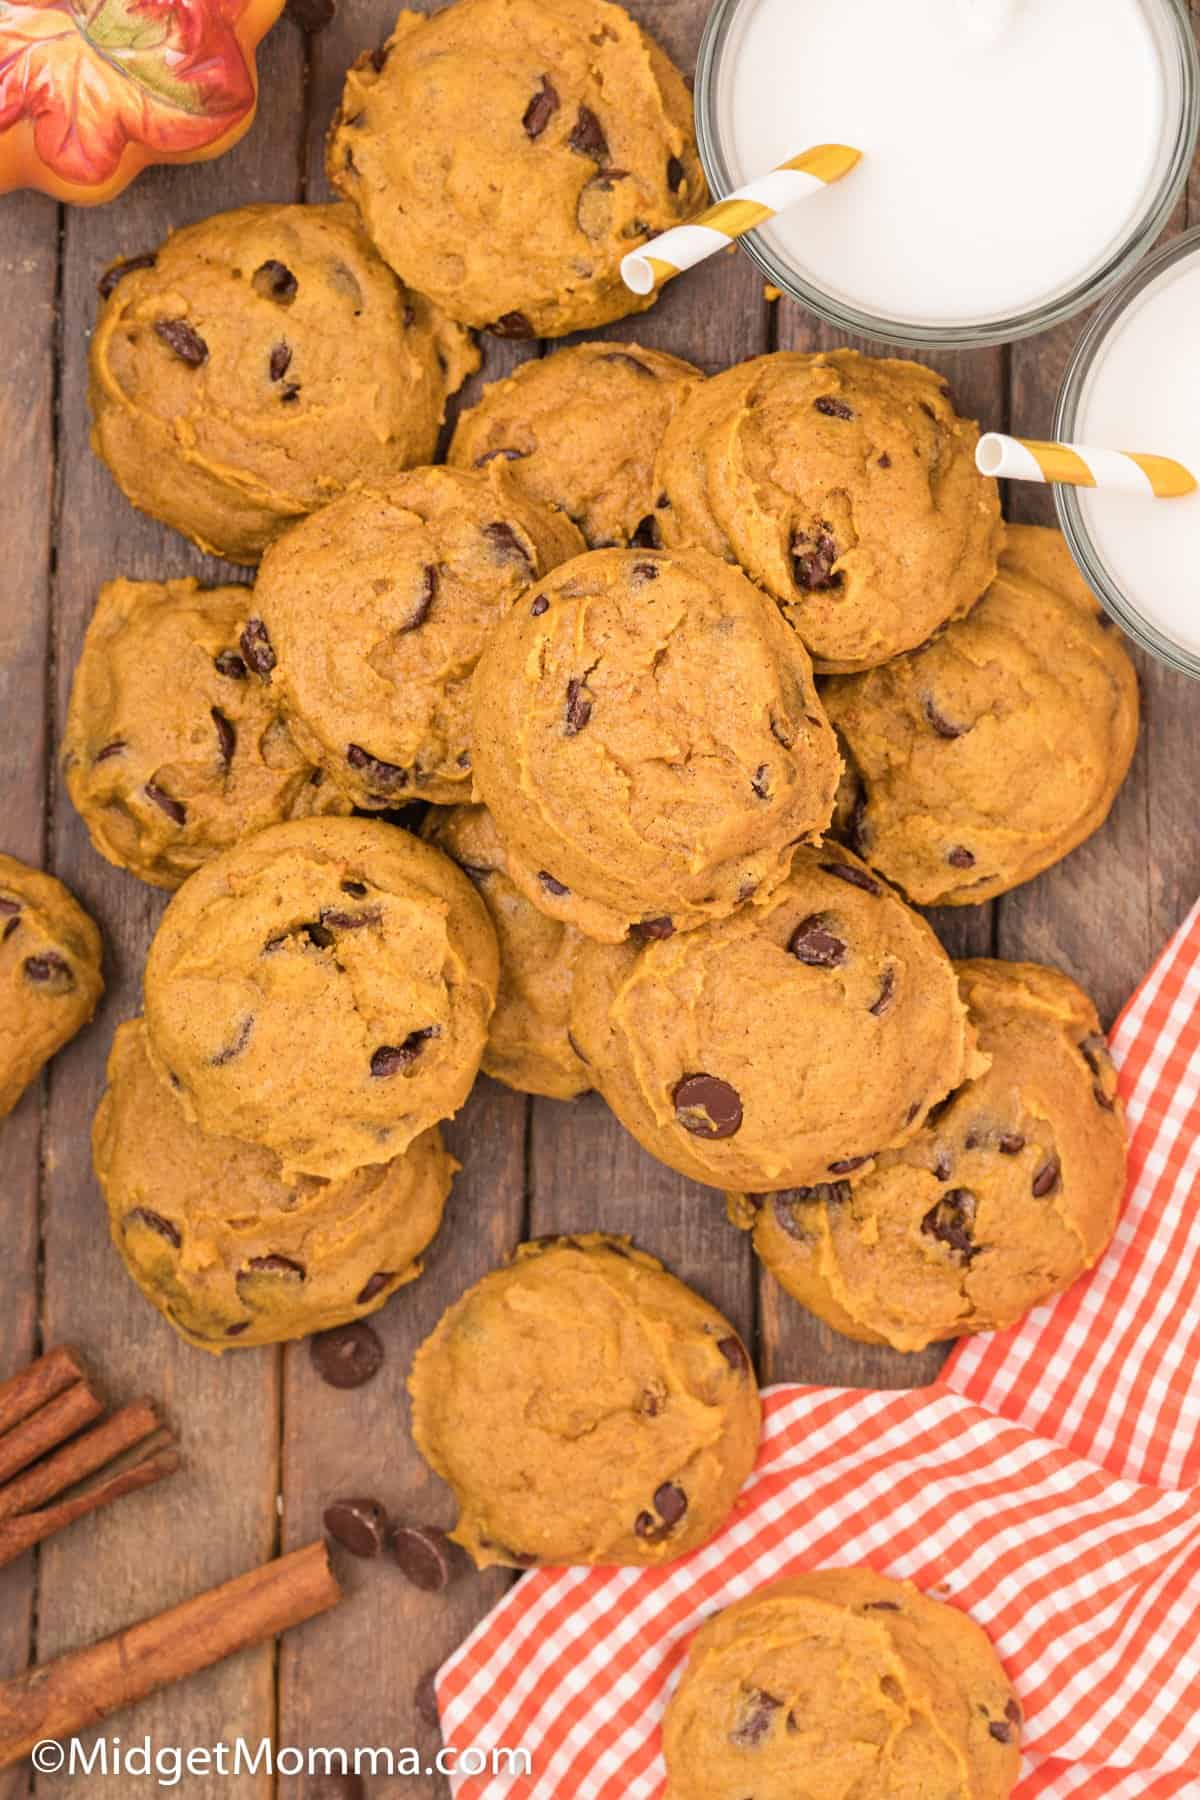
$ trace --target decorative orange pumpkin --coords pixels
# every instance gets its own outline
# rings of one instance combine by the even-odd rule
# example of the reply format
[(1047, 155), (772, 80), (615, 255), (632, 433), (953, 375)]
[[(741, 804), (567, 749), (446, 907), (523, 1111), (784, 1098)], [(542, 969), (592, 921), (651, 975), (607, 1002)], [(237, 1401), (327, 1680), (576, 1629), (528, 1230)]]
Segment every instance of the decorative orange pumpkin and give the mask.
[(257, 103), (256, 47), (281, 13), (284, 0), (0, 0), (0, 193), (29, 186), (76, 204), (99, 204), (117, 195), (148, 163), (200, 161), (223, 153), (250, 127)]

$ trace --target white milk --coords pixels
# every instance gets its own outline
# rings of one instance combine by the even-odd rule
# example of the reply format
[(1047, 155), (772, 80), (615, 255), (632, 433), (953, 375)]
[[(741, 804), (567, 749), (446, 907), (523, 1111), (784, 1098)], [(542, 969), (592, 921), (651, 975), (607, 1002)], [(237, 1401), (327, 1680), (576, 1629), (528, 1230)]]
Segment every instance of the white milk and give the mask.
[(834, 140), (861, 148), (865, 160), (845, 181), (774, 222), (762, 233), (780, 259), (835, 301), (894, 322), (967, 327), (1024, 313), (1068, 293), (1098, 270), (1133, 230), (1167, 171), (1180, 103), (1165, 60), (1165, 20), (1156, 0), (744, 0), (720, 55), (713, 109), (717, 135), (734, 183), (744, 182), (813, 144)]
[[(1082, 390), (1073, 437), (1079, 443), (1175, 457), (1200, 478), (1200, 246), (1148, 285), (1104, 338)], [(1200, 654), (1200, 492), (1183, 499), (1155, 500), (1080, 489), (1077, 499), (1097, 556), (1132, 608), (1174, 643), (1194, 654)]]

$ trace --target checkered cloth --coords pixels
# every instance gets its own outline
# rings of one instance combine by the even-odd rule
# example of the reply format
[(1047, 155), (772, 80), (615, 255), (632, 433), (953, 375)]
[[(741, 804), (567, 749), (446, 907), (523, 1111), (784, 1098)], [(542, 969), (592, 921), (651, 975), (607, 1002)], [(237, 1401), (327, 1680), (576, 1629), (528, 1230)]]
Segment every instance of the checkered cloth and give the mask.
[(1130, 1195), (1111, 1249), (1089, 1276), (1006, 1332), (964, 1340), (933, 1387), (895, 1394), (784, 1386), (766, 1392), (762, 1453), (732, 1517), (717, 1539), (679, 1562), (654, 1570), (545, 1569), (524, 1576), (442, 1669), (437, 1684), (447, 1744), (524, 1747), (532, 1757), (533, 1777), (457, 1776), (455, 1800), (650, 1800), (664, 1791), (659, 1723), (694, 1630), (705, 1617), (778, 1577), (830, 1565), (867, 1564), (966, 1609), (989, 1633), (1019, 1693), (1026, 1718), (1019, 1800), (1155, 1800), (1200, 1795), (1200, 1491), (1200, 1306), (1200, 1206), (1192, 1199), (1200, 1164), (1200, 904), (1196, 907), (1122, 1015), (1112, 1039), (1132, 1135)]

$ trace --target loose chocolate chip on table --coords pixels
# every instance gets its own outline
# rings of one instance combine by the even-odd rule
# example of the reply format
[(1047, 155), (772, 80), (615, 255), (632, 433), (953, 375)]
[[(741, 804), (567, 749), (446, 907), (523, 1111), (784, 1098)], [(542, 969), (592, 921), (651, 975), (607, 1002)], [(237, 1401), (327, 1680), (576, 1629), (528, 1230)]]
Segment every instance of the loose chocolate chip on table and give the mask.
[(391, 1554), (402, 1572), (412, 1584), (423, 1591), (433, 1593), (441, 1592), (470, 1565), (464, 1550), (450, 1540), (442, 1530), (432, 1527), (397, 1525), (392, 1532), (389, 1543)]
[(629, 936), (644, 941), (661, 941), (670, 938), (674, 933), (674, 924), (671, 918), (664, 916), (636, 922), (629, 929)]
[(351, 767), (368, 774), (373, 784), (384, 789), (407, 787), (409, 779), (409, 770), (386, 762), (373, 756), (361, 746), (352, 744), (347, 747), (346, 760)]
[(370, 1277), (356, 1298), (355, 1304), (360, 1306), (368, 1304), (378, 1296), (394, 1279), (394, 1272), (388, 1271), (378, 1271)]
[(538, 595), (533, 601), (530, 608), (531, 615), (535, 617), (539, 617), (545, 614), (549, 607), (549, 601), (545, 595)]
[(114, 740), (100, 749), (93, 759), (93, 764), (99, 764), (113, 756), (121, 754), (127, 747), (125, 740)]
[(947, 1192), (923, 1217), (921, 1230), (943, 1244), (965, 1262), (970, 1262), (979, 1251), (972, 1236), (977, 1207), (976, 1195), (964, 1188), (955, 1188)]
[(586, 727), (592, 715), (592, 702), (584, 695), (584, 684), (582, 678), (573, 678), (567, 683), (564, 734), (570, 736), (576, 735)]
[(145, 796), (176, 824), (182, 825), (186, 822), (187, 812), (185, 804), (175, 799), (157, 784), (153, 782), (146, 782), (144, 789)]
[(425, 1722), (436, 1729), (440, 1729), (440, 1715), (437, 1702), (436, 1681), (438, 1670), (436, 1666), (427, 1671), (420, 1679), (415, 1689), (414, 1698), (415, 1707), (418, 1714)]
[(1000, 1153), (1007, 1156), (1017, 1155), (1025, 1146), (1026, 1140), (1023, 1135), (1016, 1133), (1008, 1133), (1000, 1136), (997, 1147)]
[(388, 1078), (411, 1066), (421, 1054), (428, 1040), (440, 1034), (440, 1027), (432, 1026), (410, 1032), (400, 1045), (392, 1046), (382, 1046), (376, 1049), (371, 1058), (370, 1065), (371, 1076), (379, 1079)]
[(209, 352), (205, 340), (182, 318), (156, 320), (154, 327), (155, 332), (179, 360), (194, 368), (200, 367), (207, 361)]
[(733, 1336), (728, 1336), (718, 1341), (717, 1348), (732, 1370), (740, 1373), (749, 1371), (750, 1366), (749, 1357), (740, 1340)]
[(504, 521), (495, 521), (483, 526), (483, 535), (499, 559), (522, 564), (532, 575), (533, 569), (528, 552), (517, 535), (512, 525)]
[(265, 626), (261, 618), (251, 617), (240, 635), (240, 646), (242, 654), (249, 668), (263, 679), (267, 679), (276, 666), (276, 657)]
[(681, 160), (676, 156), (672, 155), (668, 160), (667, 167), (667, 182), (671, 193), (678, 193), (683, 185), (685, 178), (685, 169)]
[(221, 757), (227, 768), (232, 762), (236, 749), (237, 735), (235, 726), (218, 708), (214, 707), (209, 710), (217, 733)]
[(177, 1250), (181, 1248), (181, 1235), (175, 1224), (156, 1211), (140, 1206), (127, 1214), (124, 1221), (125, 1230), (135, 1223), (144, 1226), (161, 1237)]
[(862, 890), (873, 895), (879, 895), (881, 891), (880, 884), (864, 870), (853, 865), (834, 862), (819, 865), (822, 871)]
[(844, 420), (851, 420), (854, 416), (852, 408), (845, 402), (833, 396), (821, 396), (815, 400), (814, 405), (816, 410), (824, 416)]
[(252, 276), (251, 287), (261, 297), (270, 299), (284, 306), (291, 306), (299, 288), (296, 278), (288, 267), (276, 259), (268, 259), (261, 264)]
[(571, 150), (601, 165), (608, 161), (609, 153), (607, 139), (598, 118), (588, 107), (581, 105), (574, 125), (567, 141)]
[(923, 710), (927, 721), (936, 733), (945, 739), (952, 740), (964, 735), (970, 728), (965, 725), (956, 724), (947, 718), (939, 709), (931, 695), (925, 695), (923, 702)]
[(568, 895), (570, 891), (566, 885), (560, 882), (547, 871), (543, 870), (538, 873), (538, 879), (541, 885), (553, 896), (560, 897)]
[(803, 919), (793, 933), (788, 944), (788, 951), (799, 961), (808, 966), (824, 968), (835, 968), (845, 963), (847, 956), (847, 944), (828, 929), (823, 915), (815, 914)]
[(353, 1322), (313, 1336), (310, 1341), (310, 1355), (316, 1371), (328, 1385), (341, 1390), (350, 1390), (363, 1386), (377, 1375), (384, 1361), (384, 1350), (381, 1340), (371, 1326), (363, 1322)]
[(699, 1072), (686, 1075), (676, 1085), (673, 1092), (673, 1102), (678, 1123), (691, 1134), (707, 1139), (725, 1139), (735, 1134), (742, 1124), (743, 1110), (740, 1096), (730, 1084), (708, 1073)]
[(1061, 1175), (1061, 1163), (1057, 1155), (1051, 1155), (1042, 1165), (1035, 1175), (1032, 1184), (1032, 1195), (1037, 1198), (1045, 1198), (1059, 1186)]
[(210, 1066), (222, 1067), (235, 1059), (245, 1048), (251, 1036), (254, 1021), (252, 1016), (247, 1016), (242, 1022), (234, 1039), (210, 1058)]
[(747, 1694), (742, 1715), (730, 1733), (730, 1741), (741, 1748), (754, 1748), (769, 1734), (774, 1715), (782, 1708), (782, 1701), (762, 1690), (750, 1689)]
[(247, 679), (247, 665), (243, 658), (231, 649), (220, 653), (214, 660), (214, 666), (219, 674), (228, 679), (239, 680)]
[(806, 592), (825, 591), (839, 587), (843, 584), (843, 574), (833, 572), (839, 553), (837, 544), (828, 526), (823, 525), (814, 538), (798, 533), (793, 539), (791, 547), (794, 580), (798, 588)]
[(528, 104), (522, 120), (523, 128), (530, 139), (535, 140), (540, 137), (560, 106), (559, 95), (547, 76), (543, 74), (540, 87)]
[(889, 1010), (894, 995), (895, 983), (895, 972), (893, 967), (889, 966), (883, 973), (879, 995), (868, 1011), (874, 1016), (881, 1017)]
[(487, 328), (491, 334), (500, 338), (515, 340), (526, 340), (534, 338), (534, 329), (526, 316), (518, 311), (510, 311), (500, 317), (497, 321)]
[(156, 253), (142, 253), (113, 264), (104, 273), (97, 284), (98, 292), (102, 298), (107, 299), (125, 276), (136, 270), (156, 267)]
[(501, 447), (482, 454), (474, 460), (473, 467), (478, 468), (484, 467), (496, 460), (514, 461), (524, 459), (527, 453), (511, 447)]
[(350, 1498), (334, 1501), (325, 1511), (323, 1517), (324, 1529), (336, 1540), (358, 1557), (373, 1558), (379, 1554), (385, 1543), (388, 1527), (388, 1516), (382, 1504), (371, 1498)]
[(279, 382), (287, 372), (290, 366), (293, 352), (291, 346), (284, 342), (280, 342), (271, 349), (269, 361), (269, 374), (272, 382)]
[(1010, 1744), (1013, 1740), (1013, 1728), (1007, 1721), (990, 1721), (988, 1728), (989, 1732), (993, 1739), (1003, 1744)]

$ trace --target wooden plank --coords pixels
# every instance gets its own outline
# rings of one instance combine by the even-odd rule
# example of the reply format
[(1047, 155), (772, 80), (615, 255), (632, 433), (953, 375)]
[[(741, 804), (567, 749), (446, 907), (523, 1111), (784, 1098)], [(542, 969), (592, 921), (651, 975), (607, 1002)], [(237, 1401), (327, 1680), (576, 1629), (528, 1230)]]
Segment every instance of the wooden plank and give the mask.
[[(0, 849), (40, 867), (45, 855), (44, 789), (47, 741), (50, 531), (54, 464), (54, 350), (58, 264), (58, 208), (42, 196), (19, 195), (7, 200), (0, 264), (7, 303), (0, 318), (0, 360), (6, 372), (0, 391), (0, 537), (6, 553), (6, 602), (0, 622), (0, 763), (5, 773)], [(0, 1271), (0, 1379), (31, 1360), (37, 1346), (37, 1271), (40, 1157), (44, 1086), (37, 1082), (0, 1126), (0, 1192), (4, 1199), (5, 1254)], [(31, 1556), (0, 1575), (0, 1667), (7, 1671), (25, 1666), (31, 1651), (36, 1563)], [(0, 1775), (0, 1800), (16, 1800), (29, 1792), (28, 1770), (17, 1768)]]
[[(211, 1358), (188, 1347), (137, 1297), (112, 1251), (90, 1166), (89, 1131), (113, 1027), (139, 1008), (141, 965), (164, 897), (99, 859), (56, 778), (49, 791), (53, 864), (102, 923), (110, 989), (97, 1025), (57, 1060), (50, 1080), (45, 1191), (44, 1329), (48, 1338), (76, 1340), (89, 1352), (116, 1400), (148, 1389), (161, 1398), (181, 1433), (187, 1462), (183, 1473), (46, 1547), (42, 1557), (37, 1646), (43, 1660), (223, 1580), (272, 1554), (277, 1543), (278, 1356), (268, 1350)], [(264, 94), (259, 119), (243, 143), (216, 163), (150, 171), (111, 207), (68, 213), (65, 238), (60, 472), (54, 593), (55, 725), (61, 725), (72, 671), (98, 586), (111, 575), (220, 577), (223, 566), (197, 555), (183, 540), (132, 511), (90, 453), (85, 402), (87, 338), (96, 312), (95, 279), (116, 255), (152, 248), (170, 228), (252, 198), (296, 198), (304, 68), (300, 37), (286, 23), (271, 35), (260, 60)], [(266, 1646), (148, 1702), (114, 1729), (170, 1744), (206, 1746), (241, 1735), (254, 1742), (271, 1729), (274, 1715), (274, 1651)], [(190, 1780), (188, 1794), (215, 1800), (229, 1785), (216, 1775)], [(52, 1782), (56, 1797), (92, 1791), (84, 1776)], [(238, 1786), (248, 1797), (272, 1792), (271, 1783), (246, 1777)]]

